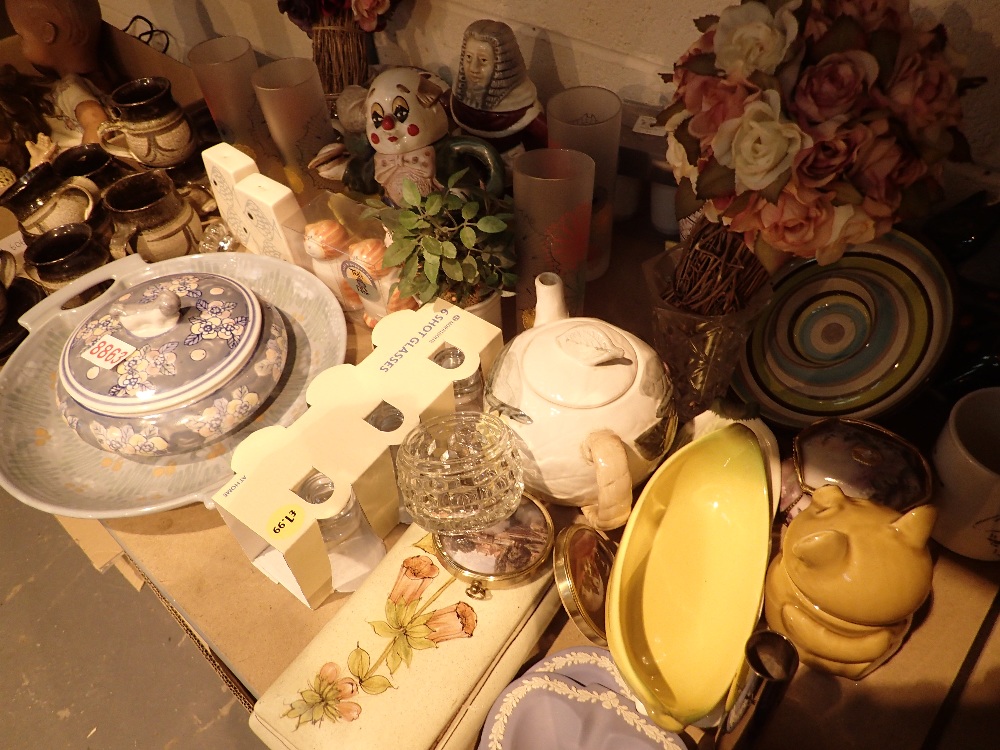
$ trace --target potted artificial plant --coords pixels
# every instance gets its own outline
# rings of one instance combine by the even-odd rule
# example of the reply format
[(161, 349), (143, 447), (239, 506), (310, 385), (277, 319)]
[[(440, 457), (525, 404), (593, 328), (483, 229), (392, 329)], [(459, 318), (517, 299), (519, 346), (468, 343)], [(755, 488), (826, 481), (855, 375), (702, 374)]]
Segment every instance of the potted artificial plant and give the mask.
[(499, 320), (499, 297), (513, 295), (516, 281), (511, 202), (509, 198), (493, 196), (480, 186), (458, 186), (467, 169), (452, 174), (446, 186), (422, 196), (415, 183), (408, 179), (403, 182), (403, 201), (399, 207), (387, 207), (376, 199), (369, 200), (368, 216), (377, 216), (385, 226), (390, 238), (382, 262), (383, 268), (399, 267), (398, 297), (413, 297), (422, 304), (439, 297), (477, 313), (481, 305), (496, 305), (495, 320)]

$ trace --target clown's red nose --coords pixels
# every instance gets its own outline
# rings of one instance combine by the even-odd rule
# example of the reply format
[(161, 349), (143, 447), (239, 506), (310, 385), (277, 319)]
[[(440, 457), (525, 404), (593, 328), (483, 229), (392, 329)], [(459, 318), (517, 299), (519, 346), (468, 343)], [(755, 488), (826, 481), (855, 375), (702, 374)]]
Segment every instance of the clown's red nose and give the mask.
[(390, 115), (385, 115), (382, 120), (381, 127), (385, 130), (392, 130), (395, 124), (394, 118)]

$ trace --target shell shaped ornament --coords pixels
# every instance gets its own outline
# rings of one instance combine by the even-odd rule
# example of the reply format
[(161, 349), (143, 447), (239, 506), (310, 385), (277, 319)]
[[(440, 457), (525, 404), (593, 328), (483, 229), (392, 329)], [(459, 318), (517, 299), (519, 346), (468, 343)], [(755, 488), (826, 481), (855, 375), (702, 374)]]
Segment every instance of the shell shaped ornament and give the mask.
[(282, 313), (236, 280), (209, 273), (183, 273), (151, 279), (129, 289), (81, 323), (62, 349), (56, 393), (59, 411), (66, 423), (86, 442), (102, 450), (135, 459), (188, 453), (227, 437), (264, 409), (282, 379), (288, 359), (289, 339)]

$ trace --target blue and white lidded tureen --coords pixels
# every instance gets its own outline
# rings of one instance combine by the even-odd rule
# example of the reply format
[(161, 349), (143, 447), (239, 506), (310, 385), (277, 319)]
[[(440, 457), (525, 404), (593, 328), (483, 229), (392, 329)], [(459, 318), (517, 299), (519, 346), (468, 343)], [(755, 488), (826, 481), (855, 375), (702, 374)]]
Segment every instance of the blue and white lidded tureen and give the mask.
[(60, 358), (57, 391), (59, 411), (67, 423), (80, 437), (97, 448), (131, 458), (188, 453), (233, 433), (262, 409), (281, 378), (288, 358), (288, 335), (281, 313), (240, 282), (217, 274), (194, 272), (159, 277), (135, 285), (82, 322), (65, 345)]

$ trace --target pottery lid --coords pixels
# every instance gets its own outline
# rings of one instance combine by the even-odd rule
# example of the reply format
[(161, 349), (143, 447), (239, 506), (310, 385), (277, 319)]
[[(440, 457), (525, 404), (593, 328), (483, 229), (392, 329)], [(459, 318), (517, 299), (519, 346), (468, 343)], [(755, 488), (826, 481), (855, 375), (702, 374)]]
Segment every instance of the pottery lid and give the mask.
[(602, 532), (584, 523), (576, 523), (562, 530), (556, 540), (553, 562), (554, 575), (562, 604), (584, 636), (597, 645), (607, 645), (605, 611), (608, 587), (616, 549), (615, 544)]
[(543, 399), (557, 405), (573, 408), (591, 408), (603, 406), (618, 399), (626, 393), (635, 381), (638, 371), (637, 355), (632, 345), (621, 331), (597, 319), (585, 318), (570, 318), (539, 326), (534, 332), (523, 354), (522, 369), (527, 386)]
[(236, 280), (210, 273), (192, 272), (151, 278), (133, 286), (83, 320), (65, 345), (59, 361), (59, 378), (68, 395), (90, 411), (115, 416), (158, 414), (212, 393), (227, 382), (248, 362), (259, 340), (262, 324), (260, 303), (252, 291)]

